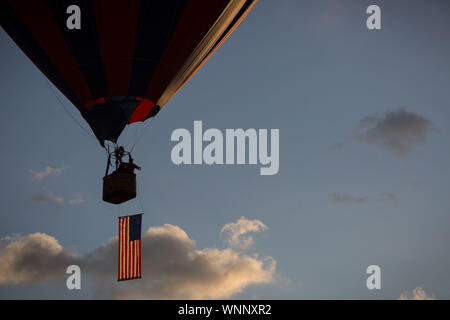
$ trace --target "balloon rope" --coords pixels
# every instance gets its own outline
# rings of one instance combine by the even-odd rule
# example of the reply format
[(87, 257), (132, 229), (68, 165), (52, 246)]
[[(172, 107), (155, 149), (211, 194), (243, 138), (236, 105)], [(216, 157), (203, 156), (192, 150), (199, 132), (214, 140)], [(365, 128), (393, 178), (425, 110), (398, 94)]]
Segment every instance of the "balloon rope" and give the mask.
[(138, 184), (138, 197), (140, 204), (142, 214), (143, 212), (144, 214), (144, 210), (142, 201), (140, 193), (141, 189)]
[(97, 140), (95, 136), (92, 134), (78, 122), (74, 116), (67, 110), (64, 104), (58, 96), (55, 91), (52, 87), (49, 81), (43, 75), (43, 77), (45, 81), (49, 87), (51, 91), (63, 109), (78, 126), (88, 135), (96, 140)]
[(132, 147), (129, 152), (131, 153), (136, 146), (140, 141), (144, 135), (146, 131), (146, 128), (149, 127), (152, 122), (153, 122), (154, 118), (151, 118), (148, 123), (143, 129), (142, 127), (142, 131), (140, 135), (137, 140)]

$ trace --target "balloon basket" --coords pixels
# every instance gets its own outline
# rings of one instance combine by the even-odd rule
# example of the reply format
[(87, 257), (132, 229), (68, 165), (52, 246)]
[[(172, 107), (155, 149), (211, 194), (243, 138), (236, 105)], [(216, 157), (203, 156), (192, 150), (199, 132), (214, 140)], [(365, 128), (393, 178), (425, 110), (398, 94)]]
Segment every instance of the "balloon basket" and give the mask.
[(123, 203), (136, 197), (136, 174), (130, 173), (115, 172), (103, 178), (103, 200), (108, 203), (117, 204)]

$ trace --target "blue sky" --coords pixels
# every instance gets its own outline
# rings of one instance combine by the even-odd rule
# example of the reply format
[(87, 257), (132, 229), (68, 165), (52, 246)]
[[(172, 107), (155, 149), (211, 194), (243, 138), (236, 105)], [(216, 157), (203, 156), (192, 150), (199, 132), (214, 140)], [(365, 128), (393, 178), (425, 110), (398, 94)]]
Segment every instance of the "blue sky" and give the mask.
[[(224, 297), (253, 298), (396, 299), (403, 292), (419, 287), (438, 298), (450, 298), (448, 243), (450, 239), (450, 125), (450, 44), (447, 40), (450, 24), (447, 1), (289, 1), (278, 1), (260, 1), (236, 31), (145, 129), (143, 137), (133, 153), (136, 163), (143, 167), (138, 183), (144, 214), (143, 229), (171, 224), (183, 230), (200, 251), (206, 248), (233, 249), (221, 233), (222, 227), (244, 216), (250, 221), (260, 220), (268, 229), (252, 234), (255, 244), (243, 255), (259, 261), (268, 256), (277, 262), (272, 281), (257, 280)], [(63, 248), (84, 257), (117, 234), (117, 216), (140, 211), (139, 199), (118, 207), (101, 202), (101, 179), (104, 173), (105, 153), (96, 140), (82, 131), (63, 110), (47, 81), (5, 33), (0, 31), (1, 144), (3, 148), (0, 237), (44, 233), (57, 239)], [(276, 128), (280, 130), (280, 170), (276, 176), (259, 176), (259, 166), (173, 165), (170, 156), (174, 143), (170, 141), (171, 132), (179, 127), (193, 131), (193, 120), (203, 120), (203, 128)], [(98, 284), (89, 277), (83, 278), (83, 289), (77, 292), (67, 291), (63, 275), (62, 280), (0, 285), (0, 298), (97, 298)], [(371, 31), (366, 28), (366, 8), (375, 2), (382, 8), (382, 30)], [(382, 290), (366, 289), (366, 267), (372, 264), (381, 266)], [(48, 195), (48, 191), (63, 200), (59, 206), (36, 201), (38, 195)], [(64, 169), (37, 181), (30, 170), (43, 171), (47, 167)], [(61, 94), (56, 93), (78, 122), (88, 128), (76, 110)], [(147, 125), (138, 124), (127, 129), (122, 141), (130, 142), (136, 129), (140, 130)], [(402, 153), (388, 143), (396, 140), (406, 146), (408, 152)], [(373, 117), (366, 132), (359, 129), (367, 117)], [(80, 204), (69, 204), (75, 199), (83, 199)]]

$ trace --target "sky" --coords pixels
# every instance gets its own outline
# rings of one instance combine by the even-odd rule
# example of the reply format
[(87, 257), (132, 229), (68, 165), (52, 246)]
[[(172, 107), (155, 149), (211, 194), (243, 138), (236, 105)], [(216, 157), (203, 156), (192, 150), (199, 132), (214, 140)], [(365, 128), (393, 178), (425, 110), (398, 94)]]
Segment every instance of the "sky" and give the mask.
[[(234, 33), (150, 123), (131, 125), (118, 141), (128, 145), (143, 133), (132, 155), (142, 170), (138, 175), (138, 198), (117, 207), (101, 201), (106, 155), (98, 142), (76, 124), (90, 130), (74, 107), (44, 77), (4, 32), (0, 30), (0, 79), (2, 167), (0, 230), (0, 298), (79, 299), (111, 298), (314, 299), (347, 299), (450, 298), (450, 257), (448, 247), (450, 240), (450, 43), (447, 38), (450, 25), (448, 1), (285, 0), (275, 1), (260, 0)], [(259, 165), (173, 165), (171, 133), (180, 127), (193, 131), (194, 120), (202, 120), (204, 129), (279, 129), (279, 173), (271, 176), (259, 175)], [(117, 217), (143, 211), (143, 279), (117, 284), (116, 279)], [(82, 290), (67, 290), (65, 269), (71, 264), (81, 265)], [(373, 3), (381, 7), (381, 30), (366, 29), (366, 8)], [(377, 264), (381, 271), (381, 289), (368, 290), (366, 268)]]

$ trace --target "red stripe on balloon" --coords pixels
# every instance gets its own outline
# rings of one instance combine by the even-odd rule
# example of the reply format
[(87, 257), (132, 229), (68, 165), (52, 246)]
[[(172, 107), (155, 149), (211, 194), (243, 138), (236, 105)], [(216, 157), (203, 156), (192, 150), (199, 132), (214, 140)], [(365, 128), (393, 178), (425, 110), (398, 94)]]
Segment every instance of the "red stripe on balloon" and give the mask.
[(94, 1), (94, 7), (96, 18), (98, 34), (109, 94), (111, 96), (127, 96), (133, 60), (135, 39), (140, 5), (140, 0), (130, 0), (126, 1), (120, 0), (109, 0), (107, 1)]
[(147, 116), (152, 109), (155, 105), (156, 104), (152, 101), (145, 99), (138, 105), (138, 106), (135, 110), (131, 116), (129, 120), (129, 124), (140, 121), (145, 121)]
[(229, 1), (223, 0), (211, 0), (207, 1), (188, 1), (179, 20), (153, 78), (145, 97), (157, 102), (173, 78), (180, 69), (189, 56), (207, 33), (227, 5)]

